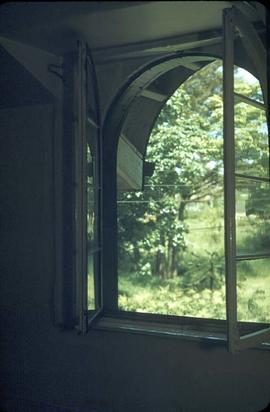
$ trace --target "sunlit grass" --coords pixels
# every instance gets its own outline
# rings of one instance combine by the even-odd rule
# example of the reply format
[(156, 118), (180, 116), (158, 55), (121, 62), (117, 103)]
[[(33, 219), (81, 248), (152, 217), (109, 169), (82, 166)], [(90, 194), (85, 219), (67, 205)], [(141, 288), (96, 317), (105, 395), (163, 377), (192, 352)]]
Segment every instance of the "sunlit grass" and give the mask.
[(238, 316), (239, 320), (259, 322), (270, 322), (270, 266), (269, 268), (270, 259), (262, 259), (253, 261), (241, 262), (238, 265), (238, 285), (237, 289), (238, 299)]
[(199, 317), (204, 318), (208, 318), (225, 319), (225, 292), (224, 288), (212, 291), (206, 289), (200, 292), (196, 289), (183, 287), (183, 281), (181, 278), (164, 280), (160, 279), (158, 283), (155, 279), (150, 279), (146, 282), (141, 282), (137, 275), (119, 276), (119, 308), (123, 310), (170, 315)]
[[(119, 275), (119, 309), (129, 311), (193, 317), (215, 319), (226, 319), (225, 288), (225, 276), (222, 272), (220, 284), (211, 291), (207, 283), (203, 286), (194, 282), (194, 275), (189, 279), (189, 274), (169, 279), (164, 279), (157, 276), (149, 276), (138, 273), (126, 273), (122, 271)], [(238, 308), (238, 319), (243, 321), (264, 322), (270, 322), (270, 259), (263, 259), (255, 261), (241, 262), (238, 266), (237, 278)], [(188, 250), (184, 259), (195, 258), (188, 255), (191, 250), (199, 255), (199, 261), (204, 257), (206, 263), (209, 258), (207, 252), (217, 251), (224, 257), (224, 230), (222, 226), (223, 219), (219, 217), (214, 224), (219, 227), (219, 231), (207, 230), (201, 230), (205, 224), (205, 220), (197, 219), (189, 219), (189, 231), (187, 235)], [(88, 263), (88, 306), (90, 310), (95, 308), (93, 269), (93, 263), (90, 255)]]
[[(129, 311), (140, 312), (214, 319), (226, 319), (225, 275), (224, 268), (224, 230), (222, 217), (217, 217), (214, 223), (203, 219), (186, 219), (190, 230), (186, 235), (188, 249), (183, 255), (187, 267), (189, 261), (193, 260), (191, 272), (187, 272), (180, 276), (166, 280), (157, 276), (149, 276), (138, 273), (127, 273), (122, 270), (119, 275), (119, 309)], [(242, 321), (263, 322), (270, 322), (270, 259), (261, 259), (254, 261), (245, 261), (238, 264), (237, 269), (238, 319)], [(219, 275), (219, 282), (214, 284), (211, 291), (208, 280), (211, 264), (211, 258), (215, 252), (221, 256), (221, 271)], [(195, 257), (199, 263), (196, 269)], [(202, 230), (206, 226), (210, 227), (206, 230)], [(239, 237), (239, 242), (245, 240)], [(211, 229), (211, 225), (218, 230)], [(205, 282), (203, 275), (205, 270)]]
[[(226, 319), (225, 296), (225, 286), (212, 291), (208, 288), (201, 290), (191, 287), (187, 288), (183, 287), (183, 281), (181, 278), (173, 279), (160, 280), (153, 279), (141, 280), (138, 275), (130, 274), (127, 276), (119, 275), (119, 309), (128, 311), (152, 313), (169, 315), (188, 316), (201, 318)], [(257, 278), (246, 277), (245, 280), (238, 282), (238, 318), (243, 321), (264, 322), (270, 322), (270, 275), (266, 273)], [(245, 273), (241, 273), (240, 276), (244, 277)], [(267, 271), (268, 264), (264, 271), (268, 272)]]

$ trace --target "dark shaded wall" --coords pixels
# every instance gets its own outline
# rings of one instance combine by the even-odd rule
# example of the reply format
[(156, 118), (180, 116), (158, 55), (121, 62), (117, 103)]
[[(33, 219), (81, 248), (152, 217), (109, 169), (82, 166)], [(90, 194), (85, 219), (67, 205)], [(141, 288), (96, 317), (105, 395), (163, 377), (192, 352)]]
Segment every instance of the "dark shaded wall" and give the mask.
[(202, 346), (193, 342), (120, 333), (91, 331), (87, 336), (79, 336), (73, 331), (61, 331), (54, 327), (52, 321), (53, 295), (55, 272), (54, 238), (53, 163), (53, 150), (55, 139), (53, 105), (42, 105), (0, 110), (1, 201), (0, 205), (1, 227), (1, 277), (0, 298), (1, 320), (1, 390), (0, 411), (61, 411), (68, 407), (75, 411), (154, 412), (187, 412), (196, 411), (219, 412), (255, 412), (263, 409), (270, 400), (270, 351), (249, 350), (237, 355), (231, 355), (221, 346)]

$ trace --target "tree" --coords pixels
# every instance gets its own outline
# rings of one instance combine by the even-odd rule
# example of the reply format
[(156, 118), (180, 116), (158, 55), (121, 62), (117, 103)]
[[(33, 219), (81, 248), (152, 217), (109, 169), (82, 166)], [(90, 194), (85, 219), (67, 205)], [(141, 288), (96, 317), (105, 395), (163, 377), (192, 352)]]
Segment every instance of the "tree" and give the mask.
[[(187, 207), (191, 205), (208, 205), (209, 222), (223, 195), (223, 114), (221, 61), (215, 61), (199, 71), (186, 81), (171, 97), (161, 111), (151, 135), (147, 151), (147, 160), (155, 163), (155, 171), (152, 177), (147, 179), (144, 192), (122, 193), (119, 197), (119, 264), (126, 273), (133, 272), (166, 278), (193, 272), (182, 257), (187, 248), (187, 235), (189, 228), (187, 216)], [(265, 120), (255, 107), (240, 103), (235, 106), (236, 124), (236, 157), (237, 171), (242, 173), (251, 166), (262, 174), (268, 157), (267, 147), (257, 132)], [(252, 98), (257, 98), (260, 92), (258, 83), (248, 85), (236, 70), (236, 80), (237, 91), (247, 95)], [(219, 255), (215, 251), (214, 260), (218, 266)], [(214, 268), (210, 265), (209, 276), (213, 276)], [(222, 209), (217, 213), (222, 217)], [(209, 251), (208, 256), (212, 256), (213, 252)]]

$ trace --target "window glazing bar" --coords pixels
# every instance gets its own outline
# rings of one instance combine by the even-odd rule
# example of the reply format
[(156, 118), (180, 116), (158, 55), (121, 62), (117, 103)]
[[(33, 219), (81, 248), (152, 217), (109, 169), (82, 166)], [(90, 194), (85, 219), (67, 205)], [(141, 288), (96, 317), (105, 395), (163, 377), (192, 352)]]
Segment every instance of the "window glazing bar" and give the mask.
[(261, 182), (265, 182), (268, 183), (270, 182), (269, 178), (258, 177), (256, 176), (248, 175), (237, 173), (235, 173), (235, 175), (236, 177), (245, 179), (250, 180)]
[(253, 260), (260, 259), (265, 259), (270, 258), (270, 252), (266, 253), (254, 254), (241, 255), (238, 255), (236, 258), (237, 261)]
[(232, 8), (223, 10), (223, 50), (224, 54), (223, 63), (223, 89), (224, 111), (224, 198), (225, 234), (225, 262), (226, 284), (226, 303), (228, 348), (230, 352), (236, 352), (239, 340), (239, 335), (237, 325), (237, 299), (236, 268), (236, 236), (235, 213), (235, 153), (234, 130), (234, 11)]
[(235, 92), (234, 94), (236, 103), (241, 102), (245, 103), (261, 110), (266, 110), (264, 103), (262, 103), (260, 102), (245, 96), (241, 94)]

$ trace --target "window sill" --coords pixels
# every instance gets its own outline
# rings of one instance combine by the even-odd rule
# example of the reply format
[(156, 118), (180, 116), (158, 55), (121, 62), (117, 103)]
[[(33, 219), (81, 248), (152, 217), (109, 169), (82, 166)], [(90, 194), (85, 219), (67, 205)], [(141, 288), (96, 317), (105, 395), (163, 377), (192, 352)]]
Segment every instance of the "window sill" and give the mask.
[(134, 333), (164, 337), (169, 337), (185, 339), (199, 341), (204, 342), (208, 342), (212, 341), (225, 344), (226, 340), (225, 334), (212, 333), (212, 334), (202, 331), (195, 330), (189, 329), (184, 328), (178, 325), (168, 325), (157, 322), (141, 321), (129, 319), (123, 319), (114, 317), (104, 316), (93, 325), (93, 329), (115, 331)]
[[(116, 332), (133, 333), (144, 335), (149, 335), (166, 338), (176, 338), (196, 342), (200, 344), (211, 345), (219, 345), (226, 347), (227, 343), (226, 330), (226, 322), (223, 320), (212, 320), (189, 318), (180, 318), (176, 321), (174, 318), (164, 316), (133, 313), (125, 313), (119, 312), (111, 314), (103, 314), (96, 318), (90, 329)], [(260, 325), (243, 323), (240, 328), (243, 333), (247, 333), (254, 329), (259, 329)], [(270, 350), (270, 343), (265, 343), (258, 346), (253, 349)]]

